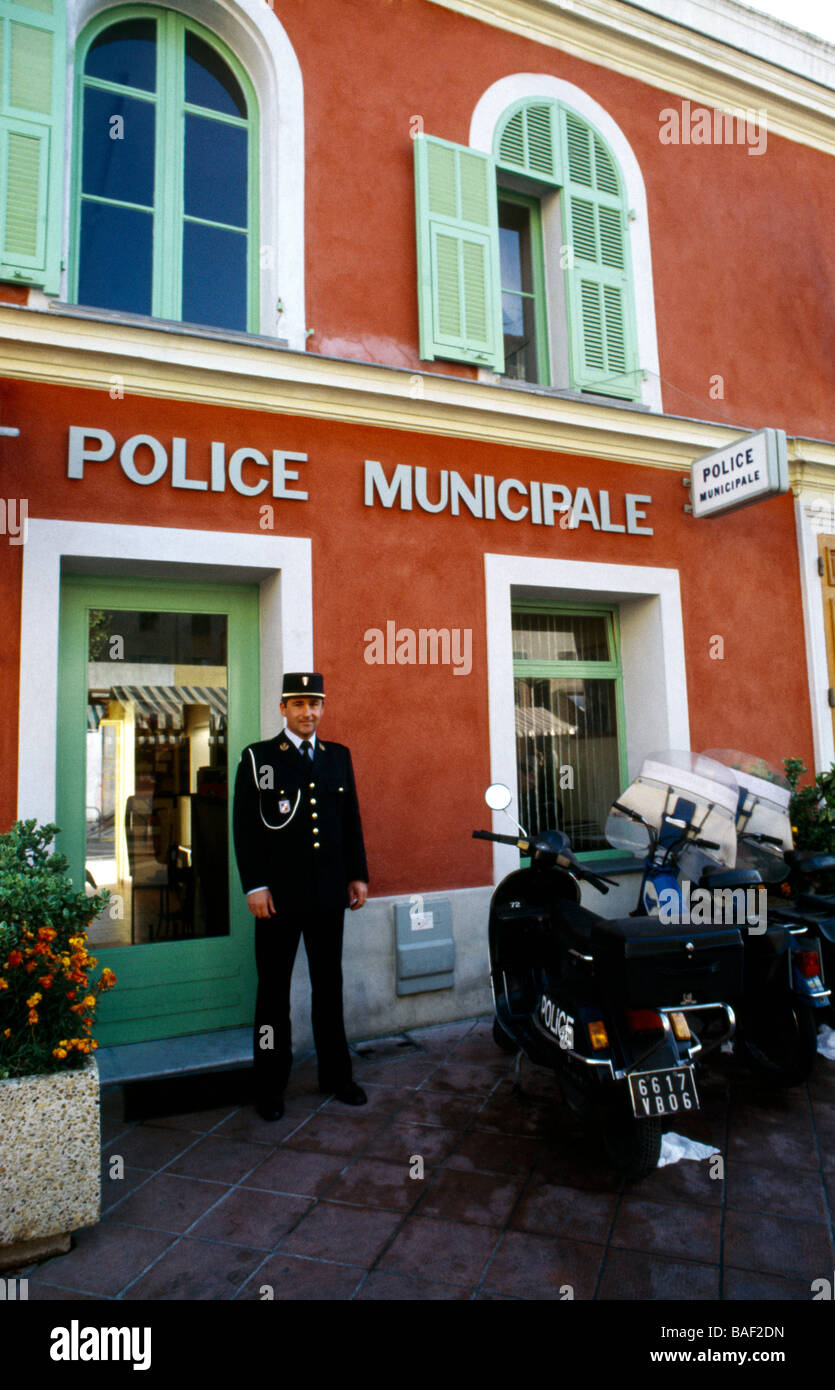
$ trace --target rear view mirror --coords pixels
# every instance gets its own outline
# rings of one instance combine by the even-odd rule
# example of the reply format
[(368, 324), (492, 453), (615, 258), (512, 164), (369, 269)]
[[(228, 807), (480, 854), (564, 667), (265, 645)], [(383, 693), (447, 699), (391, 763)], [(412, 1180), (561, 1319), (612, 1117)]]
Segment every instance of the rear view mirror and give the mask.
[(485, 793), (485, 801), (489, 808), (495, 811), (503, 811), (508, 807), (512, 799), (512, 795), (509, 789), (503, 784), (496, 783), (489, 786)]

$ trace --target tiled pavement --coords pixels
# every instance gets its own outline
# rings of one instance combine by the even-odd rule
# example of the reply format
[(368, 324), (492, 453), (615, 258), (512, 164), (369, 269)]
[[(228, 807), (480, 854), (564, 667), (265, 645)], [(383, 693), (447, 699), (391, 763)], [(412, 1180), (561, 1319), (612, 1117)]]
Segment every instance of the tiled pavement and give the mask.
[(29, 1299), (248, 1300), (434, 1300), (561, 1299), (570, 1284), (575, 1300), (810, 1300), (812, 1279), (832, 1276), (835, 1202), (835, 1064), (820, 1057), (809, 1086), (775, 1095), (764, 1092), (727, 1057), (700, 1073), (701, 1112), (675, 1129), (719, 1148), (725, 1159), (725, 1181), (711, 1178), (709, 1162), (681, 1161), (632, 1184), (619, 1180), (570, 1117), (549, 1075), (524, 1063), (521, 1097), (513, 1093), (512, 1062), (496, 1050), (486, 1018), (414, 1031), (398, 1040), (363, 1045), (354, 1070), (369, 1095), (368, 1106), (355, 1110), (318, 1095), (312, 1058), (293, 1073), (284, 1119), (266, 1124), (247, 1106), (233, 1106), (134, 1123), (124, 1122), (121, 1088), (103, 1092), (104, 1214), (99, 1226), (77, 1232), (71, 1252), (17, 1272), (29, 1278)]

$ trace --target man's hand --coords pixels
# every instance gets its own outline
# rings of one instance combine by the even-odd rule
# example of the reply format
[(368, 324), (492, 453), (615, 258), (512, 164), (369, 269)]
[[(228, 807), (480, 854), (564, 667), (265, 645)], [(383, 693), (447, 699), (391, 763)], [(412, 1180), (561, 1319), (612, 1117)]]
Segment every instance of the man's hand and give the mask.
[(248, 909), (257, 918), (265, 918), (275, 915), (275, 908), (271, 894), (268, 889), (261, 889), (248, 894), (246, 898)]
[(368, 893), (368, 884), (362, 881), (353, 881), (348, 884), (349, 905), (351, 910), (355, 910), (364, 906), (366, 902)]

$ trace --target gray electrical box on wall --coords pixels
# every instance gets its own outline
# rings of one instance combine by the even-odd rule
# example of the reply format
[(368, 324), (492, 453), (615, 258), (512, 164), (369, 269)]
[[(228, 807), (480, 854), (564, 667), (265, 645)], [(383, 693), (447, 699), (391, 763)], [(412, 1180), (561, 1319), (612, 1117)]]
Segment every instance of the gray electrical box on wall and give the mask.
[(415, 896), (409, 904), (395, 904), (396, 952), (396, 993), (401, 995), (452, 987), (454, 980), (454, 946), (451, 918), (451, 906), (448, 899), (434, 899), (424, 904), (422, 898)]

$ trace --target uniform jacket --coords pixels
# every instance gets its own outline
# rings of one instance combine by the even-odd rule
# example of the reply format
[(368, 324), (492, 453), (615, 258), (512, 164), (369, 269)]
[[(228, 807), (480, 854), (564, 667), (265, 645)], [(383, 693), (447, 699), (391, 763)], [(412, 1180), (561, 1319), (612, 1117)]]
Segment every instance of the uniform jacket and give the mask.
[(235, 781), (233, 824), (235, 850), (243, 892), (268, 885), (279, 915), (283, 907), (337, 908), (348, 904), (347, 885), (353, 880), (369, 881), (359, 809), (350, 754), (345, 745), (317, 738), (313, 762), (303, 756), (283, 733), (272, 739), (251, 744), (243, 750)]

